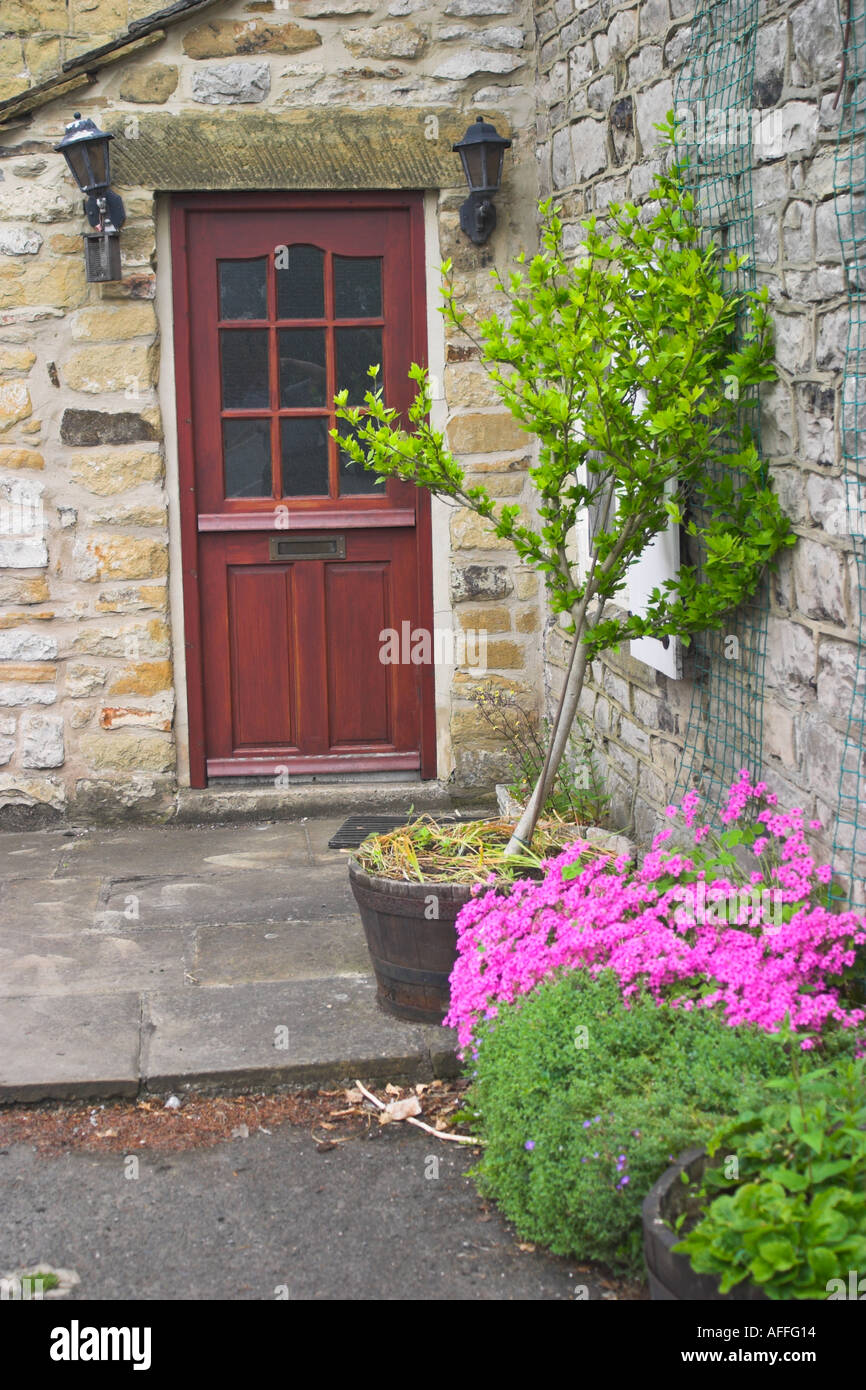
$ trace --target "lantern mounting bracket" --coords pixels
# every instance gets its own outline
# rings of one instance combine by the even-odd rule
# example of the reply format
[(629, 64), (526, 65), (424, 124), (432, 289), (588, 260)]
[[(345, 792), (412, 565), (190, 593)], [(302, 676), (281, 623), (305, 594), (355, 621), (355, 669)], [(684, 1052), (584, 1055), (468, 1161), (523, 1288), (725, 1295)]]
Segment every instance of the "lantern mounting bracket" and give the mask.
[(119, 230), (123, 225), (126, 219), (125, 207), (120, 196), (108, 187), (100, 196), (90, 196), (84, 200), (84, 211), (88, 221), (92, 227), (102, 230), (104, 223), (110, 223), (113, 230)]
[(460, 207), (460, 229), (477, 245), (485, 244), (496, 225), (496, 207), (489, 195), (473, 191)]

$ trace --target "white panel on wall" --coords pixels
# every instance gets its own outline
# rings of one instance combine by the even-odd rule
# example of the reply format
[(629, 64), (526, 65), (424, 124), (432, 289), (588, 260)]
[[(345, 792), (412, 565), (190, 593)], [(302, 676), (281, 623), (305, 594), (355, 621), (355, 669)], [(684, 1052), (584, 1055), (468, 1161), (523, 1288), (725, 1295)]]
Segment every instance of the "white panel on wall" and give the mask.
[[(665, 580), (675, 577), (679, 568), (679, 528), (672, 520), (666, 529), (657, 535), (628, 572), (628, 609), (639, 617), (645, 615), (647, 601), (653, 589), (661, 586)], [(654, 638), (633, 639), (630, 643), (631, 655), (664, 675), (677, 679), (682, 678), (682, 652), (680, 640), (669, 636), (666, 647), (661, 640)]]

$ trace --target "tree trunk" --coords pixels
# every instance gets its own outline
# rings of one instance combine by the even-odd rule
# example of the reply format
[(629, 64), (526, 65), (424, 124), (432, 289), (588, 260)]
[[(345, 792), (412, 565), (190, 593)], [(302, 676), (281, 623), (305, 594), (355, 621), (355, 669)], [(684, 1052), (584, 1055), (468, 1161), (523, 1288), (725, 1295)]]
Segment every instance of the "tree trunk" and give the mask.
[(587, 652), (584, 643), (579, 640), (579, 628), (575, 635), (571, 662), (563, 694), (551, 734), (550, 745), (542, 771), (506, 849), (506, 855), (520, 854), (530, 847), (536, 824), (546, 800), (554, 784), (557, 772), (567, 748), (568, 740), (578, 708), (587, 669)]

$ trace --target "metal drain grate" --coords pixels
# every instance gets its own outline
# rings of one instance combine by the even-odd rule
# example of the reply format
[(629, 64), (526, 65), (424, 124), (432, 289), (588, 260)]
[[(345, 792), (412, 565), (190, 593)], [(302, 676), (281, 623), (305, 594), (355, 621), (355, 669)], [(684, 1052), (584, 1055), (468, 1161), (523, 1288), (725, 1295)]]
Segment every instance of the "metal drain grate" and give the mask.
[[(385, 832), (398, 828), (421, 813), (408, 810), (401, 813), (376, 814), (370, 813), (357, 813), (349, 816), (328, 842), (331, 849), (357, 848), (367, 836), (373, 833)], [(439, 823), (453, 823), (461, 818), (457, 815), (449, 813), (435, 816)]]

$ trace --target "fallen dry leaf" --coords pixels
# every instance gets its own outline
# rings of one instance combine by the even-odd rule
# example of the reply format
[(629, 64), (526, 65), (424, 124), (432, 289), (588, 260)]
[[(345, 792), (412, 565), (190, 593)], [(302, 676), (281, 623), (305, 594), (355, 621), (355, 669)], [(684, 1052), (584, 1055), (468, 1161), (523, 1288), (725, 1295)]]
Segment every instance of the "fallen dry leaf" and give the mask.
[(398, 1087), (392, 1083), (386, 1083), (385, 1089), (386, 1093), (397, 1096), (402, 1095), (402, 1088)]
[(344, 1091), (344, 1097), (347, 1102), (352, 1105), (357, 1105), (362, 1103), (364, 1099), (362, 1092), (356, 1088), (352, 1088)]
[(536, 1251), (536, 1245), (529, 1243), (518, 1243), (518, 1249), (523, 1252), (532, 1253)]
[(423, 1112), (417, 1096), (412, 1095), (403, 1099), (391, 1102), (379, 1114), (380, 1124), (386, 1124), (392, 1121), (402, 1121)]

